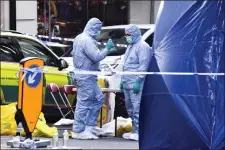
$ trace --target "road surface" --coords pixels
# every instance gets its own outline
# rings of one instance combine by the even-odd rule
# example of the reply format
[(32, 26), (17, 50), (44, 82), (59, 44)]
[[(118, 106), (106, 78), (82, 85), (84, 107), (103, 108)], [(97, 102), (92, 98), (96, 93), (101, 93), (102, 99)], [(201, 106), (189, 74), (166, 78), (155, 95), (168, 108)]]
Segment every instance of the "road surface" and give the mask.
[[(121, 138), (107, 137), (109, 138), (101, 138), (97, 140), (81, 140), (69, 139), (68, 146), (69, 144), (69, 149), (105, 149), (138, 149), (138, 142), (134, 141), (128, 141)], [(1, 136), (1, 149), (12, 149), (14, 148), (7, 147), (6, 143), (8, 143), (6, 142), (12, 138), (13, 137)], [(62, 140), (60, 137), (59, 142), (60, 140), (60, 145), (62, 145)], [(51, 149), (51, 147), (47, 148), (50, 149)], [(48, 139), (51, 140), (51, 138)]]

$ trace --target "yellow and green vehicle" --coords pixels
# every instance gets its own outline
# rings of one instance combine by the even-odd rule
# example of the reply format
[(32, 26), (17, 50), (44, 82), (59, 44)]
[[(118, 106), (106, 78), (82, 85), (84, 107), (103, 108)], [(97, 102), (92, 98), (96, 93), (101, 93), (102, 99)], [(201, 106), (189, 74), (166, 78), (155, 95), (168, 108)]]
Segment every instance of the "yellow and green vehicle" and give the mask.
[[(0, 60), (1, 64), (0, 68), (1, 74), (0, 72), (1, 77), (0, 82), (0, 95), (1, 93), (0, 101), (1, 105), (8, 104), (13, 102), (17, 102), (18, 96), (18, 92), (19, 62), (24, 58), (31, 57), (35, 57), (42, 58), (45, 62), (44, 70), (46, 70), (46, 73), (44, 73), (43, 98), (43, 106), (42, 110), (48, 122), (56, 122), (62, 117), (47, 87), (48, 83), (56, 83), (58, 86), (74, 84), (70, 73), (65, 69), (69, 66), (63, 64), (67, 64), (64, 60), (60, 58), (54, 53), (47, 46), (37, 39), (14, 31), (1, 31), (0, 44)], [(76, 98), (73, 94), (68, 98), (72, 105), (75, 105)], [(56, 98), (61, 106), (63, 104), (60, 98), (56, 93)], [(105, 110), (103, 114), (106, 122), (107, 116), (107, 111)], [(101, 87), (104, 87), (104, 79), (103, 82), (99, 82)], [(103, 107), (106, 109), (108, 107)]]

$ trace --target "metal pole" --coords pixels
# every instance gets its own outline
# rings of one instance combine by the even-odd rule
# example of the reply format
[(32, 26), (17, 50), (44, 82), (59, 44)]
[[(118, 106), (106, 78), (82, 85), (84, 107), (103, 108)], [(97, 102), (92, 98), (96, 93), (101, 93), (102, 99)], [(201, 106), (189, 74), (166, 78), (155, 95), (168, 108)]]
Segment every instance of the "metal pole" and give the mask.
[(89, 11), (88, 10), (89, 4), (89, 0), (87, 0), (87, 20), (86, 18), (87, 22), (89, 17), (88, 16)]
[(107, 0), (106, 2), (106, 0), (102, 3), (104, 4), (103, 7), (103, 24), (105, 21), (106, 9)]
[(155, 2), (154, 1), (150, 1), (150, 24), (153, 24), (154, 22), (154, 6)]
[(50, 0), (49, 1), (48, 5), (49, 3), (49, 30), (48, 28), (49, 32), (49, 41), (51, 41), (51, 7)]
[[(102, 128), (102, 123), (103, 117), (102, 119), (103, 112), (103, 108), (101, 106), (100, 113), (100, 128)], [(102, 135), (100, 135), (100, 138), (102, 138)]]
[(103, 109), (101, 106), (100, 113), (100, 128), (102, 128), (102, 119), (103, 111), (102, 113)]
[(44, 25), (46, 28), (46, 21), (47, 23), (46, 18), (46, 0), (44, 0)]

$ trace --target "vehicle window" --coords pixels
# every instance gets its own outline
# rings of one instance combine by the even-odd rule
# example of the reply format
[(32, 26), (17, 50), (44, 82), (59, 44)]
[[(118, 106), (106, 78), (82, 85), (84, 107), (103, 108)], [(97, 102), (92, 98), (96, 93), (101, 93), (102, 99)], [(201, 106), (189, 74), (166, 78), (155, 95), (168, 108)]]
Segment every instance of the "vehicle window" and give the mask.
[(28, 39), (22, 38), (16, 38), (23, 54), (25, 58), (26, 57), (36, 57), (41, 58), (45, 61), (45, 65), (48, 66), (52, 66), (57, 67), (56, 58), (55, 60), (54, 55), (51, 54), (45, 47), (38, 43), (34, 41)]
[(18, 47), (15, 46), (17, 45), (15, 45), (10, 37), (0, 37), (0, 61), (15, 62), (19, 62), (23, 57), (20, 53), (19, 55), (19, 51)]
[(71, 47), (72, 46), (66, 47), (62, 47), (52, 46), (48, 46), (56, 55), (60, 57), (68, 51)]
[(153, 45), (154, 33), (153, 33), (145, 40), (149, 45), (151, 48)]
[(71, 53), (73, 49), (74, 48), (70, 48), (60, 57), (72, 57)]
[[(112, 52), (109, 53), (108, 56), (119, 56), (124, 54), (126, 50), (127, 46), (127, 43), (125, 37), (124, 38), (125, 33), (124, 29), (104, 29), (102, 30), (101, 31), (101, 35), (96, 38), (99, 43), (98, 47), (99, 47), (100, 50), (105, 48), (105, 45), (104, 45), (107, 41), (108, 39), (112, 39), (115, 45), (115, 47), (116, 51)], [(148, 30), (150, 29), (141, 29), (141, 33), (142, 35)]]
[(65, 48), (60, 47), (48, 46), (56, 55), (60, 57), (62, 55), (65, 53)]

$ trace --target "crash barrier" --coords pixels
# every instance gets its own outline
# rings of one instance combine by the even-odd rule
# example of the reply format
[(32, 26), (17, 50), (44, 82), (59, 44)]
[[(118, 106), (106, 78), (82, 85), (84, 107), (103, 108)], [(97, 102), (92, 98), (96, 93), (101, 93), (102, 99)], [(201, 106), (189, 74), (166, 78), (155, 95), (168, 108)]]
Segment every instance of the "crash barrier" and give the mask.
[[(19, 143), (22, 142), (26, 141), (27, 139), (31, 139), (32, 141), (32, 134), (34, 131), (36, 126), (42, 109), (43, 95), (43, 73), (41, 72), (30, 72), (32, 71), (24, 73), (25, 72), (19, 72), (19, 82), (18, 99), (16, 109), (15, 118), (16, 124), (22, 123), (25, 134), (25, 139), (26, 140), (21, 141), (20, 137), (18, 140)], [(20, 62), (20, 67), (32, 69), (37, 68), (43, 68), (44, 64), (44, 60), (39, 58), (31, 57), (23, 59)], [(37, 140), (32, 142), (34, 143), (29, 145), (28, 146), (28, 147), (33, 146), (40, 148), (38, 147), (46, 147), (52, 143), (48, 140)], [(13, 146), (14, 141), (11, 140), (7, 142), (8, 147), (9, 146)], [(21, 135), (17, 132), (17, 136)]]

